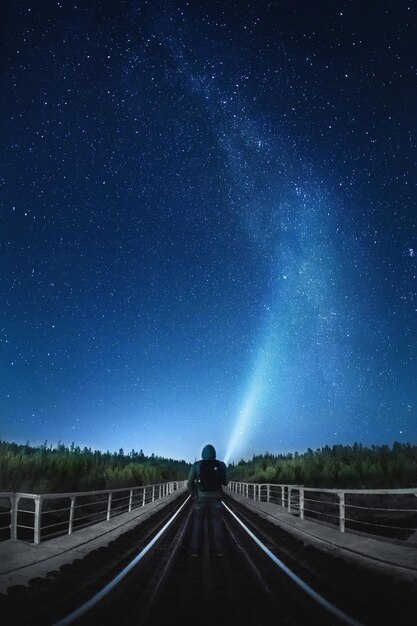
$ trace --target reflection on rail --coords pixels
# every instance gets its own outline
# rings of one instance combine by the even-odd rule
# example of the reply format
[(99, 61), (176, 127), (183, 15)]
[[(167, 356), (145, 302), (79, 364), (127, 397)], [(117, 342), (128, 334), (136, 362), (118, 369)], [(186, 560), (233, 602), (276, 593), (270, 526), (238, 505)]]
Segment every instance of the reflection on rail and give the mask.
[(125, 568), (104, 587), (88, 601), (67, 616), (57, 622), (55, 626), (64, 626), (73, 623), (74, 621), (82, 616), (112, 591), (116, 586), (143, 558), (151, 549), (165, 532), (185, 506), (191, 496), (189, 496), (147, 545), (143, 548)]
[(341, 622), (350, 626), (361, 626), (360, 622), (359, 622), (340, 610), (319, 594), (308, 585), (290, 569), (274, 554), (258, 539), (255, 535), (239, 518), (224, 502), (222, 503), (225, 508), (235, 519), (245, 531), (255, 542), (268, 557), (288, 576), (295, 582), (297, 586), (305, 592), (311, 598), (330, 613), (338, 618)]
[[(349, 626), (361, 626), (360, 622), (354, 619), (342, 611), (318, 593), (299, 577), (274, 554), (260, 540), (243, 522), (234, 511), (233, 511), (223, 502), (224, 509), (231, 516), (232, 516), (257, 545), (278, 567), (286, 575), (311, 599), (340, 622)], [(78, 619), (82, 617), (108, 595), (132, 570), (155, 545), (165, 532), (171, 525), (190, 500), (189, 496), (163, 526), (146, 546), (135, 556), (123, 570), (90, 599), (77, 609), (65, 617), (56, 622), (55, 626), (65, 626), (73, 623)]]

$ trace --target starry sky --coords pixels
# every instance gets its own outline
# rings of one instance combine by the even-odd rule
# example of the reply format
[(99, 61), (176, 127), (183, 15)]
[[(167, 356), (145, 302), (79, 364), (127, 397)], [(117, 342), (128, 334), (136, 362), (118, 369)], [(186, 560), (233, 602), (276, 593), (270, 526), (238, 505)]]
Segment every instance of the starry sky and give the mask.
[(263, 452), (284, 453), (340, 443), (417, 442), (417, 213), (416, 209), (417, 11), (414, 2), (375, 0), (189, 0), (129, 0), (14, 1), (2, 5), (0, 281), (0, 438), (31, 444), (64, 442), (103, 450), (134, 449), (192, 462), (209, 441), (228, 462)]

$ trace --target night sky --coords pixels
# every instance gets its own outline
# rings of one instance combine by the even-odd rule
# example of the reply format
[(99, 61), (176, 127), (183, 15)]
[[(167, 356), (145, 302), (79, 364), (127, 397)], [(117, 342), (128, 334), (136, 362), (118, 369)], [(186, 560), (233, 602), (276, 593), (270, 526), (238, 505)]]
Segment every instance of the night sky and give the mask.
[(62, 442), (104, 450), (136, 450), (193, 461), (207, 442), (214, 443), (219, 457), (237, 461), (261, 452), (284, 453), (337, 444), (417, 442), (417, 218), (416, 201), (417, 87), (417, 10), (415, 2), (372, 0), (277, 0), (29, 1), (3, 2), (1, 115), (0, 312), (0, 438), (34, 444)]

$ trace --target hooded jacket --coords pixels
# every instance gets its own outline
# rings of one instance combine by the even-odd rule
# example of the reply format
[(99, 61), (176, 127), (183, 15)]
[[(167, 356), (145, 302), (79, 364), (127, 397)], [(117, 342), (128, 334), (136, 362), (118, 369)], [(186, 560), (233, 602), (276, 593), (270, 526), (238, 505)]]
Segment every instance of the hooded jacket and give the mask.
[[(203, 460), (216, 460), (216, 452), (214, 446), (207, 444), (203, 449), (201, 454), (202, 458), (201, 460), (194, 463), (190, 471), (187, 485), (193, 497), (199, 500), (202, 500), (208, 498), (221, 498), (222, 494), (222, 488), (215, 491), (202, 491), (198, 486), (198, 481), (200, 474), (200, 465)], [(227, 469), (225, 463), (219, 460), (220, 469), (222, 473), (222, 485), (226, 486), (228, 483)]]

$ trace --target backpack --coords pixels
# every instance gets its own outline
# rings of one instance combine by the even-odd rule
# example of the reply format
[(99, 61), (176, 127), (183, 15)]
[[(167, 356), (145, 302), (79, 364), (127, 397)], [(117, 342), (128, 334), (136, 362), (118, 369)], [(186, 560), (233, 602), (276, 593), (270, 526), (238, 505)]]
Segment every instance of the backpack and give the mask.
[(223, 477), (223, 474), (220, 462), (216, 460), (203, 460), (200, 462), (199, 475), (197, 482), (199, 489), (203, 491), (217, 491), (221, 490)]

